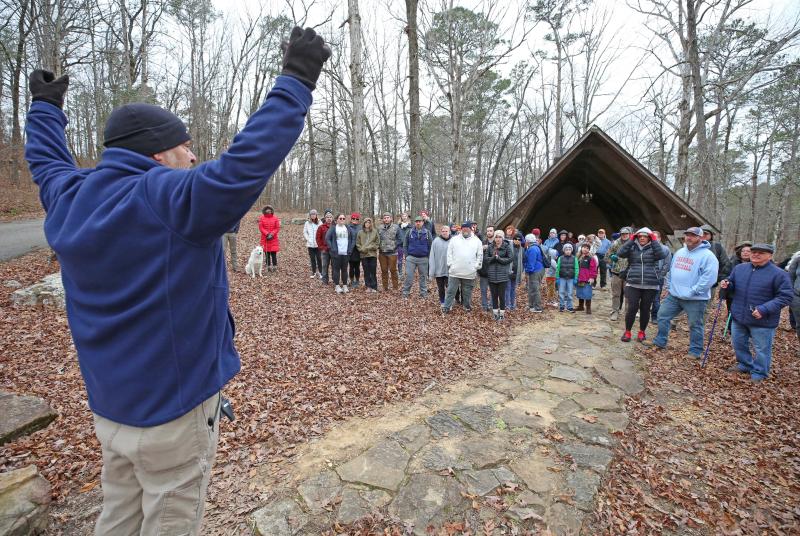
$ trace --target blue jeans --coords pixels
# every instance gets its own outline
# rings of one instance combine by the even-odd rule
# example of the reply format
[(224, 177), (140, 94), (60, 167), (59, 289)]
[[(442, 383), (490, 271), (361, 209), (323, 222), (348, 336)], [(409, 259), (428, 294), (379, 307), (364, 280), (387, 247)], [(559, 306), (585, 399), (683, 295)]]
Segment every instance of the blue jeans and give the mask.
[(573, 310), (573, 298), (572, 298), (574, 291), (574, 280), (570, 278), (569, 279), (561, 278), (559, 280), (559, 307), (562, 311), (565, 308), (569, 310)]
[(661, 295), (663, 288), (663, 284), (661, 284), (655, 296), (652, 304), (650, 318), (650, 322), (655, 324), (657, 322), (658, 312), (660, 308)]
[(481, 305), (483, 310), (487, 310), (490, 308), (489, 293), (489, 286), (488, 277), (480, 276), (479, 275)]
[(512, 277), (510, 278), (506, 287), (505, 296), (506, 307), (509, 311), (515, 309), (516, 301), (516, 292), (517, 288), (516, 275), (512, 275)]
[[(744, 325), (732, 318), (731, 323), (731, 331), (732, 343), (738, 363), (739, 371), (750, 373), (753, 379), (764, 379), (768, 376), (772, 357), (772, 344), (776, 328), (756, 327)], [(754, 357), (750, 350), (750, 344), (751, 340), (755, 353)]]
[(690, 330), (689, 354), (699, 358), (703, 352), (704, 325), (703, 318), (707, 300), (688, 300), (678, 299), (669, 293), (660, 306), (658, 313), (658, 333), (653, 342), (655, 346), (666, 348), (670, 331), (670, 322), (682, 311), (686, 312)]

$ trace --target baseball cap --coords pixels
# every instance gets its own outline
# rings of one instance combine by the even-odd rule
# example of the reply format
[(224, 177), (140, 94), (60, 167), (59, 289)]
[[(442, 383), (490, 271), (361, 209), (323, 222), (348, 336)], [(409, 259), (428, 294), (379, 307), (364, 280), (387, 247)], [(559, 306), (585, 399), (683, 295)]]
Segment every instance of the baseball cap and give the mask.
[(689, 234), (693, 234), (697, 236), (702, 236), (703, 234), (703, 230), (699, 227), (694, 226), (696, 227), (691, 227), (687, 229), (684, 231), (684, 235)]
[(774, 253), (774, 249), (773, 245), (764, 243), (757, 243), (751, 246), (751, 252), (754, 251), (762, 251), (770, 253), (770, 254)]

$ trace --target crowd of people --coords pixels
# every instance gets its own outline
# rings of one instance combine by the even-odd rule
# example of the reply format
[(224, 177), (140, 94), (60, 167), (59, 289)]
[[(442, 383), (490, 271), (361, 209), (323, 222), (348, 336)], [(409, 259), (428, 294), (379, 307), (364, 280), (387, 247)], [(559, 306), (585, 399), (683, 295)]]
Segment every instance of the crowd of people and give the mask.
[[(527, 295), (527, 310), (540, 314), (548, 305), (562, 312), (591, 314), (595, 291), (610, 288), (610, 320), (623, 319), (621, 341), (626, 342), (634, 339), (655, 349), (664, 348), (680, 314), (686, 316), (690, 332), (689, 356), (699, 359), (703, 351), (704, 328), (710, 307), (721, 302), (726, 304), (723, 322), (730, 330), (739, 363), (759, 363), (752, 366), (740, 365), (737, 370), (750, 372), (756, 381), (768, 376), (771, 342), (783, 306), (790, 306), (790, 322), (800, 340), (796, 319), (800, 317), (800, 252), (783, 262), (784, 271), (772, 262), (773, 245), (741, 242), (729, 256), (715, 238), (712, 226), (692, 227), (683, 232), (683, 245), (673, 252), (655, 229), (624, 227), (608, 237), (604, 228), (585, 235), (552, 228), (545, 239), (536, 227), (528, 235), (510, 225), (501, 230), (490, 225), (481, 231), (473, 221), (436, 225), (425, 209), (412, 220), (406, 211), (396, 219), (386, 211), (377, 223), (355, 211), (348, 215), (326, 210), (321, 219), (315, 209), (310, 211), (302, 232), (308, 252), (311, 278), (317, 278), (326, 285), (333, 281), (336, 293), (345, 293), (364, 284), (368, 292), (379, 292), (378, 266), (382, 291), (398, 291), (408, 300), (416, 279), (420, 298), (427, 299), (430, 284), (434, 283), (442, 313), (448, 313), (457, 305), (471, 312), (473, 288), (478, 284), (481, 308), (499, 321), (518, 306), (517, 289), (522, 286)], [(280, 225), (271, 206), (266, 206), (259, 221), (262, 245), (267, 252), (277, 252)], [(651, 323), (656, 325), (657, 335), (649, 340), (647, 330)], [(755, 356), (748, 350), (751, 339), (757, 351)], [(748, 269), (759, 277), (748, 277)]]

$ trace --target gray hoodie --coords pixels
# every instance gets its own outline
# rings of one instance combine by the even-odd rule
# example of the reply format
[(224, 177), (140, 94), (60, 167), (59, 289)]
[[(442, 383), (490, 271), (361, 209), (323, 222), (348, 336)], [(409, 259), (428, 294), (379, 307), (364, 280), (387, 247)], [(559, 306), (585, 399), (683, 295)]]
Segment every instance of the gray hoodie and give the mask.
[(447, 255), (450, 238), (446, 240), (439, 236), (433, 241), (429, 256), (429, 278), (448, 276)]

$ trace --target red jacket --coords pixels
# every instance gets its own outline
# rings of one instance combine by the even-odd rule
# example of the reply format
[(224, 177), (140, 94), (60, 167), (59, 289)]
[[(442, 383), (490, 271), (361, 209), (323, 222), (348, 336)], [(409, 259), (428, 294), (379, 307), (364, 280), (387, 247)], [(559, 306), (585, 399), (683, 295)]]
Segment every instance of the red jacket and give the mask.
[(329, 223), (323, 222), (317, 230), (316, 235), (316, 240), (318, 248), (321, 252), (328, 252), (329, 248), (325, 239), (325, 235), (330, 227)]
[[(271, 215), (262, 215), (259, 219), (259, 229), (261, 233), (261, 244), (265, 252), (279, 252), (280, 250), (279, 234), (280, 230), (280, 220), (273, 214)], [(267, 234), (272, 234), (273, 236), (272, 240), (267, 240)]]

